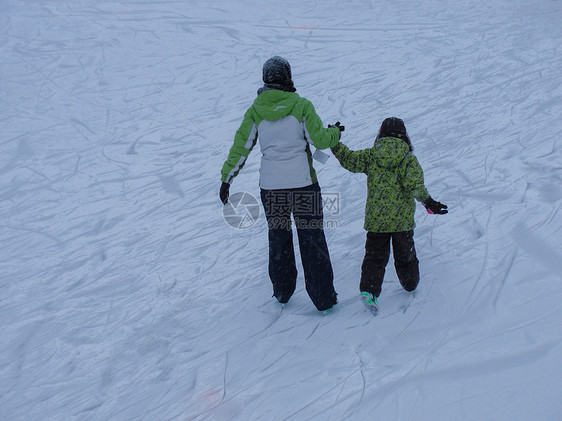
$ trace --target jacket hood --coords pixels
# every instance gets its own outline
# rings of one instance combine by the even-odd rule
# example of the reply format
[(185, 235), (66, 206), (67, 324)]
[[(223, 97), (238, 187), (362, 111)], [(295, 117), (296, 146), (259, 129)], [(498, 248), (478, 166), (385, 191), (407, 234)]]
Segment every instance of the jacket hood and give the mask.
[(301, 97), (297, 93), (278, 90), (266, 90), (259, 94), (253, 104), (255, 110), (263, 119), (271, 121), (279, 119), (289, 115)]
[(410, 153), (408, 144), (402, 139), (391, 137), (386, 137), (376, 140), (372, 149), (374, 158), (377, 164), (381, 167), (390, 169), (398, 166), (409, 153)]

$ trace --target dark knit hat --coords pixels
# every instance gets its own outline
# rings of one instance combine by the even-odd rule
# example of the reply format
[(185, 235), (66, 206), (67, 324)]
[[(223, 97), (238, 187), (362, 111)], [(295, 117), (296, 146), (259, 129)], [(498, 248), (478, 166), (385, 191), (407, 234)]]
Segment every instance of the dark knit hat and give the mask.
[(292, 81), (291, 68), (289, 62), (285, 59), (279, 56), (274, 56), (266, 61), (263, 66), (263, 82), (267, 84), (285, 84)]
[(266, 88), (283, 90), (291, 92), (295, 92), (296, 90), (293, 83), (290, 64), (287, 60), (279, 56), (274, 56), (266, 61), (263, 66), (262, 75), (264, 84)]

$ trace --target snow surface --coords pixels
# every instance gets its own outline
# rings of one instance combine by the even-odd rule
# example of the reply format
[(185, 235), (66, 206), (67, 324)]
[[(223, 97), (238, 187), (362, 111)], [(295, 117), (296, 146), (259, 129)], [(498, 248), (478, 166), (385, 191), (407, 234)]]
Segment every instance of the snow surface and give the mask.
[[(291, 1), (40, 1), (4, 0), (0, 2), (0, 324), (0, 420), (559, 420), (562, 413), (562, 142), (562, 3), (555, 0)], [(263, 215), (248, 229), (234, 229), (225, 222), (218, 197), (219, 171), (242, 117), (260, 87), (262, 62), (277, 54), (290, 60), (297, 92), (311, 100), (326, 124), (342, 120), (346, 144), (357, 150), (370, 146), (384, 117), (404, 118), (431, 195), (450, 206), (448, 216), (427, 215), (418, 205), (416, 237), (422, 280), (413, 301), (400, 287), (390, 263), (380, 299), (381, 313), (373, 318), (357, 297), (364, 241), (365, 176), (345, 172), (333, 157), (324, 165), (316, 163), (323, 192), (339, 195), (339, 212), (325, 213), (334, 226), (326, 230), (340, 303), (327, 317), (315, 310), (304, 289), (301, 272), (294, 297), (283, 311), (272, 297), (267, 271), (267, 229)], [(258, 197), (258, 149), (231, 188)]]

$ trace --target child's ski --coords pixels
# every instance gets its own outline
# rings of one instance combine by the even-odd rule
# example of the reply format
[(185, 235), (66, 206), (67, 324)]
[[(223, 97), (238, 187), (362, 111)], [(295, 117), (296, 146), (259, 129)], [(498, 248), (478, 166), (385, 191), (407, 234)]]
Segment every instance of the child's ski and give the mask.
[(360, 296), (360, 298), (362, 302), (371, 313), (375, 316), (377, 315), (379, 308), (378, 309), (378, 304), (377, 297), (375, 297), (369, 293), (367, 292), (362, 292)]

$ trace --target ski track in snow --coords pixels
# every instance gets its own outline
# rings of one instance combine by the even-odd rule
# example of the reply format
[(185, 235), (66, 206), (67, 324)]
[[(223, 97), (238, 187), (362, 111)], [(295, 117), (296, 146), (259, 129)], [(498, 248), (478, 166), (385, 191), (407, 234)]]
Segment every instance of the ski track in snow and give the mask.
[[(562, 7), (558, 1), (423, 2), (267, 2), (259, 9), (249, 2), (29, 2), (9, 0), (0, 17), (0, 128), (0, 275), (0, 420), (114, 419), (119, 420), (353, 420), (364, 419), (407, 420), (475, 419), (556, 420), (562, 411), (558, 393), (561, 388), (562, 292), (562, 147), (560, 142), (562, 106)], [(338, 228), (326, 230), (340, 303), (324, 317), (307, 298), (300, 269), (297, 291), (285, 309), (274, 302), (267, 274), (267, 230), (263, 215), (247, 230), (227, 226), (218, 197), (219, 172), (239, 123), (259, 87), (263, 62), (276, 53), (289, 59), (298, 92), (311, 100), (326, 124), (340, 120), (347, 127), (342, 139), (353, 149), (369, 148), (384, 117), (394, 115), (404, 118), (431, 195), (449, 206), (448, 216), (428, 215), (418, 206), (416, 237), (422, 280), (414, 298), (401, 289), (391, 262), (388, 266), (378, 315), (374, 318), (359, 301), (357, 289), (364, 246), (365, 176), (345, 172), (332, 157), (325, 165), (315, 163), (324, 193), (339, 193), (339, 212), (325, 214)], [(259, 197), (257, 147), (231, 189)]]

